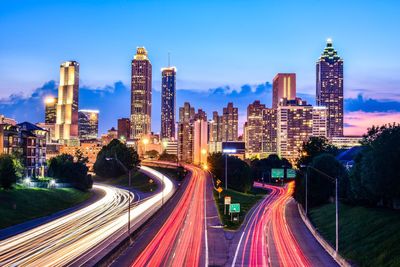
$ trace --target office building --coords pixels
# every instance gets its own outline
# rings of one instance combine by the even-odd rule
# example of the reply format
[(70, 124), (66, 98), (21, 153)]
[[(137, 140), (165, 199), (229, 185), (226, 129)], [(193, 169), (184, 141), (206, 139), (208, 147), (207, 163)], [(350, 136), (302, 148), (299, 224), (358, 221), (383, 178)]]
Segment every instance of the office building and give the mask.
[(263, 153), (264, 135), (264, 123), (263, 112), (266, 107), (263, 103), (262, 105), (259, 100), (255, 100), (252, 104), (248, 105), (247, 112), (247, 123), (245, 127), (245, 135), (246, 157), (250, 158), (255, 157), (260, 158), (262, 151)]
[(327, 107), (328, 116), (327, 125), (327, 132), (329, 137), (338, 137), (343, 136), (343, 60), (337, 53), (337, 52), (333, 47), (332, 40), (328, 38), (326, 46), (321, 56), (316, 63), (316, 102), (317, 106), (323, 106)]
[(263, 152), (267, 156), (271, 154), (276, 154), (277, 152), (277, 109), (269, 108), (265, 108), (263, 111), (263, 120), (264, 124), (263, 131), (264, 129), (263, 140)]
[(138, 139), (151, 133), (151, 117), (152, 95), (152, 66), (148, 57), (148, 53), (144, 47), (139, 47), (132, 61), (131, 84), (131, 138)]
[(131, 123), (129, 118), (122, 118), (118, 119), (117, 123), (118, 139), (123, 140), (131, 139), (130, 138), (130, 127)]
[(223, 151), (222, 150), (222, 116), (218, 115), (218, 111), (214, 111), (213, 114), (212, 120), (209, 121), (209, 138), (208, 136), (209, 142), (209, 153), (214, 153)]
[(233, 106), (233, 103), (229, 102), (227, 106), (223, 108), (222, 121), (221, 141), (225, 142), (232, 141), (237, 141), (238, 139), (238, 108)]
[(161, 103), (161, 139), (170, 139), (175, 138), (175, 126), (176, 94), (176, 67), (168, 67), (161, 70), (162, 74)]
[(193, 106), (192, 108), (190, 104), (191, 103), (185, 102), (183, 107), (180, 107), (179, 110), (179, 122), (189, 122), (193, 119), (194, 119), (195, 114), (195, 110)]
[(299, 152), (301, 149), (303, 142), (307, 141), (310, 136), (312, 136), (313, 130), (313, 107), (297, 97), (295, 100), (289, 100), (283, 99), (277, 109), (277, 151), (279, 156), (286, 158), (293, 163), (299, 156)]
[(79, 110), (79, 138), (80, 140), (84, 140), (97, 139), (98, 137), (99, 115), (99, 111), (97, 110)]
[(102, 134), (101, 138), (101, 142), (104, 146), (109, 144), (113, 139), (118, 139), (118, 132), (113, 126), (112, 128), (108, 130), (106, 134)]
[(57, 112), (56, 119), (55, 138), (62, 143), (70, 143), (78, 140), (78, 112), (79, 90), (79, 63), (75, 61), (68, 61), (61, 64), (60, 69), (60, 82), (58, 92)]
[(7, 154), (12, 155), (13, 153), (20, 152), (19, 139), (19, 133), (20, 131), (18, 126), (10, 124), (0, 122), (0, 154)]
[(272, 108), (277, 108), (279, 105), (279, 103), (282, 99), (293, 100), (296, 98), (296, 74), (294, 73), (279, 73), (274, 77), (273, 82), (273, 91)]
[(320, 106), (316, 106), (314, 107), (313, 108), (313, 123), (312, 136), (321, 137), (327, 137), (327, 108), (325, 107)]
[(207, 163), (208, 149), (208, 125), (207, 120), (201, 119), (196, 119), (198, 120), (194, 120), (192, 125), (193, 129), (193, 163), (196, 164), (201, 164), (203, 165)]
[(50, 96), (45, 98), (45, 123), (48, 124), (56, 124), (57, 105), (58, 100), (54, 97)]

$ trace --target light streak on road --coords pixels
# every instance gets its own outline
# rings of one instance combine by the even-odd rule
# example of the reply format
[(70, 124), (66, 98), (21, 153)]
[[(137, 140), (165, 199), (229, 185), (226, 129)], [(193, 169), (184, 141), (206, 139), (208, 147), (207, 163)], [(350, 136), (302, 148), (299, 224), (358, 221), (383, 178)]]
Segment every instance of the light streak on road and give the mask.
[(264, 187), (269, 189), (270, 193), (255, 209), (251, 216), (248, 220), (240, 240), (231, 266), (271, 266), (271, 245), (275, 247), (275, 252), (280, 266), (311, 266), (311, 264), (304, 254), (299, 245), (286, 221), (285, 211), (287, 202), (293, 193), (294, 183), (292, 182), (285, 188), (269, 185), (264, 186), (260, 183), (255, 184), (258, 187)]
[(201, 261), (202, 253), (202, 243), (205, 224), (204, 221), (204, 196), (206, 177), (206, 173), (199, 168), (188, 165), (185, 167), (190, 170), (192, 174), (186, 189), (176, 206), (161, 228), (152, 240), (131, 265), (136, 267), (141, 266), (199, 266)]
[[(127, 209), (129, 194), (132, 194), (131, 199), (133, 201), (133, 194), (126, 190), (120, 189), (110, 186), (96, 184), (93, 187), (105, 191), (104, 197), (92, 204), (86, 207), (65, 216), (4, 240), (0, 242), (0, 266), (64, 266), (69, 264), (78, 258), (82, 255), (87, 255), (99, 245), (107, 241), (118, 232), (126, 235), (126, 231), (121, 230), (126, 229), (128, 214)], [(159, 208), (164, 193), (164, 199), (168, 199), (173, 193), (173, 184), (168, 178), (164, 177), (164, 184), (163, 191), (143, 200), (138, 205), (131, 207), (131, 225), (133, 226), (140, 222), (142, 218)], [(162, 180), (162, 174), (152, 169), (142, 166), (142, 170), (151, 174), (157, 179)]]

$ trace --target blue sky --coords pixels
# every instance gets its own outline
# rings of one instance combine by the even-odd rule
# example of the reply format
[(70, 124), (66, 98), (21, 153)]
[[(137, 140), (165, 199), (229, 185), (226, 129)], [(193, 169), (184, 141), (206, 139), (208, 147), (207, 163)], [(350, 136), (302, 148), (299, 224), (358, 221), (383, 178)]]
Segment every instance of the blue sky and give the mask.
[[(332, 37), (336, 48), (345, 61), (345, 96), (355, 101), (346, 111), (351, 112), (397, 112), (397, 103), (400, 99), (400, 52), (399, 48), (400, 1), (176, 1), (17, 1), (1, 0), (0, 8), (0, 113), (13, 114), (17, 119), (40, 120), (42, 109), (38, 101), (37, 114), (23, 114), (23, 105), (28, 105), (34, 91), (50, 81), (58, 82), (59, 63), (71, 59), (79, 61), (81, 65), (81, 87), (87, 90), (114, 90), (114, 84), (120, 81), (129, 89), (130, 71), (130, 62), (137, 46), (146, 46), (153, 65), (153, 91), (160, 90), (160, 68), (167, 64), (167, 53), (171, 52), (171, 63), (178, 67), (178, 103), (197, 97), (205, 102), (197, 101), (194, 107), (219, 110), (230, 100), (235, 100), (245, 116), (245, 107), (254, 100), (259, 99), (267, 105), (270, 101), (270, 93), (259, 95), (252, 91), (239, 98), (227, 95), (233, 90), (240, 91), (245, 84), (254, 87), (271, 81), (276, 72), (296, 72), (298, 92), (312, 99), (315, 92), (315, 62), (324, 47), (326, 37)], [(117, 116), (129, 115), (129, 105), (115, 112), (115, 116), (106, 115), (108, 105), (117, 99), (123, 99), (126, 89), (112, 93), (94, 94), (100, 97), (109, 96), (102, 101), (91, 101), (83, 97), (87, 93), (82, 93), (80, 107), (85, 108), (99, 108), (103, 118), (101, 125), (102, 131), (115, 124)], [(228, 88), (224, 98), (218, 97), (216, 101), (207, 101), (210, 88)], [(153, 130), (159, 130), (159, 107), (154, 107)], [(364, 99), (372, 98), (378, 106), (360, 104), (358, 97), (360, 93)], [(390, 111), (385, 111), (388, 101), (392, 102)], [(154, 99), (154, 104), (159, 103), (159, 99)], [(155, 91), (154, 98), (160, 94)]]

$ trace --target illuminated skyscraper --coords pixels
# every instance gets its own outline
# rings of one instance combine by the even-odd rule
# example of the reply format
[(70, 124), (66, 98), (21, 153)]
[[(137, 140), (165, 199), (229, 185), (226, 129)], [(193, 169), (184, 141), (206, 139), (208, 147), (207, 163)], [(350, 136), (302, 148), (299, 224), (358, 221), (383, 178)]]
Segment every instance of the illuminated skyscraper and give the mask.
[(310, 136), (312, 136), (313, 130), (313, 107), (297, 97), (296, 100), (289, 100), (283, 99), (277, 109), (277, 151), (279, 156), (287, 159), (293, 162), (299, 157), (299, 152), (302, 146), (303, 142), (307, 141)]
[(294, 73), (279, 73), (274, 77), (273, 82), (273, 93), (272, 106), (273, 108), (277, 108), (279, 104), (280, 101), (285, 98), (288, 100), (294, 100), (296, 97), (296, 74)]
[(152, 94), (152, 66), (145, 48), (143, 47), (139, 47), (132, 61), (131, 100), (131, 138), (140, 139), (144, 135), (149, 135), (151, 132), (151, 116)]
[(79, 110), (79, 138), (80, 140), (84, 140), (97, 139), (98, 137), (98, 121), (99, 111), (97, 110)]
[(179, 122), (189, 122), (193, 119), (194, 119), (195, 114), (195, 110), (193, 106), (192, 108), (189, 102), (185, 102), (183, 107), (180, 107), (179, 110)]
[(56, 123), (57, 105), (57, 98), (49, 96), (50, 97), (46, 97), (45, 102), (45, 123), (48, 124), (54, 124)]
[(263, 151), (264, 128), (263, 115), (263, 110), (265, 109), (265, 105), (261, 104), (259, 100), (252, 102), (252, 104), (248, 105), (247, 112), (247, 124), (245, 128), (246, 129), (245, 136), (246, 157), (259, 156)]
[(222, 121), (222, 130), (221, 134), (222, 142), (235, 141), (239, 140), (238, 139), (238, 108), (233, 106), (232, 102), (228, 103), (227, 107), (223, 108)]
[(321, 56), (316, 63), (316, 98), (317, 106), (326, 106), (328, 114), (328, 130), (327, 132), (329, 137), (338, 137), (343, 136), (343, 59), (337, 55), (337, 51), (333, 47), (332, 40), (328, 38), (326, 46)]
[(162, 93), (161, 106), (161, 139), (167, 138), (168, 139), (175, 138), (175, 121), (176, 99), (176, 68), (174, 67), (162, 68), (162, 90), (161, 95)]
[(267, 154), (268, 155), (277, 153), (277, 109), (269, 108), (265, 108), (263, 111), (263, 120), (264, 124), (263, 131), (264, 129), (263, 142), (263, 152)]
[(60, 69), (60, 82), (58, 90), (57, 115), (56, 121), (55, 138), (63, 143), (68, 142), (71, 140), (78, 140), (78, 112), (79, 90), (79, 63), (75, 61), (68, 61), (61, 64)]
[(313, 109), (313, 127), (312, 134), (313, 136), (322, 137), (327, 137), (327, 109), (326, 107), (318, 106), (314, 106)]
[(178, 159), (181, 161), (191, 163), (193, 160), (193, 148), (194, 130), (193, 123), (195, 114), (194, 107), (191, 107), (190, 103), (185, 102), (183, 107), (179, 107), (179, 112), (178, 135)]

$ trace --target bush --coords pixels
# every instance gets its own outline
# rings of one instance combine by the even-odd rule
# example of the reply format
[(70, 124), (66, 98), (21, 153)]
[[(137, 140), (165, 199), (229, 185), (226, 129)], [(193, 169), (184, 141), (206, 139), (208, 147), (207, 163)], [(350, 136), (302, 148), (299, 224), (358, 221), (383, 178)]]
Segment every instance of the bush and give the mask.
[(3, 154), (5, 155), (0, 155), (0, 186), (5, 189), (11, 189), (16, 182), (17, 178), (17, 171), (15, 167), (14, 160), (12, 156)]

